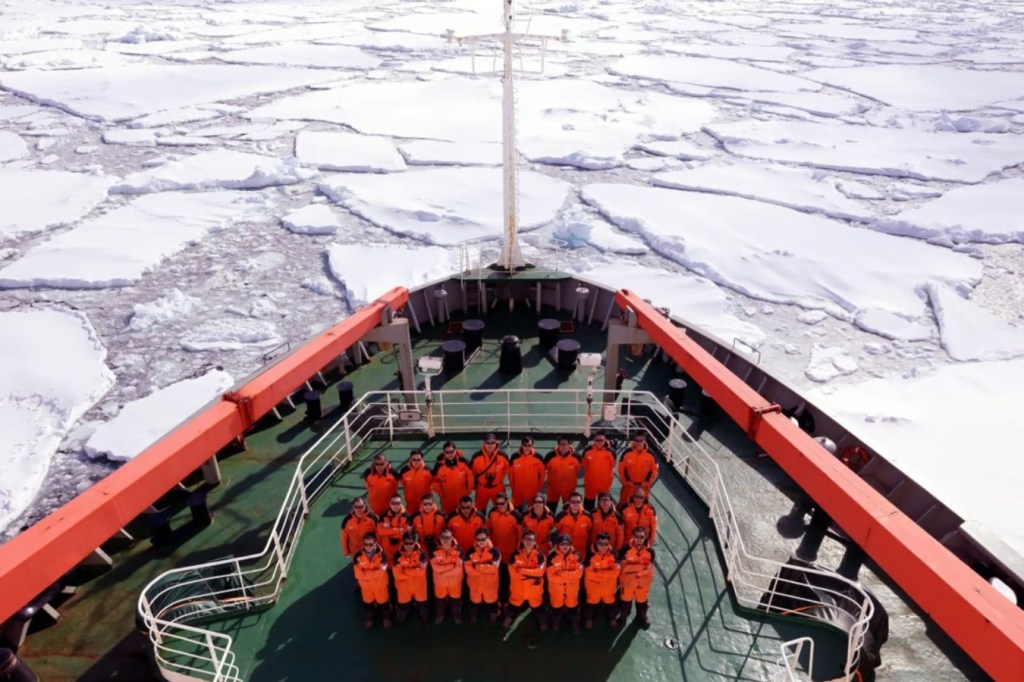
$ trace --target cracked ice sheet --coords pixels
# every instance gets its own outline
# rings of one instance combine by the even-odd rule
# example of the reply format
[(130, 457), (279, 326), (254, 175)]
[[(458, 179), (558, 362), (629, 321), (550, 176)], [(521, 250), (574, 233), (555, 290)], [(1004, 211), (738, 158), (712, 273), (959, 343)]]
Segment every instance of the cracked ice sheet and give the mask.
[(873, 212), (862, 204), (847, 197), (838, 190), (826, 171), (777, 165), (740, 162), (729, 164), (706, 164), (693, 168), (670, 171), (656, 175), (651, 179), (654, 185), (668, 188), (699, 191), (750, 198), (795, 209), (807, 213), (817, 213), (841, 219), (862, 220), (873, 217)]
[(28, 147), (22, 138), (18, 135), (12, 132), (0, 130), (0, 163), (21, 158), (28, 154)]
[[(319, 189), (334, 202), (372, 223), (397, 234), (407, 235), (431, 244), (452, 245), (462, 242), (500, 237), (503, 233), (501, 169), (448, 167), (382, 175), (339, 174), (328, 177), (319, 184)], [(519, 230), (525, 232), (551, 222), (562, 207), (571, 188), (568, 182), (532, 172), (520, 172), (519, 177)]]
[(220, 191), (207, 193), (166, 192), (144, 196), (127, 205), (86, 222), (35, 247), (14, 263), (0, 271), (0, 288), (46, 287), (61, 288), (99, 288), (129, 286), (162, 261), (213, 232), (230, 227), (243, 220), (266, 220), (268, 199), (259, 194), (244, 192)]
[(1018, 552), (1024, 555), (1024, 528), (1018, 515), (1007, 512), (1009, 501), (1019, 499), (1024, 483), (1024, 467), (1019, 466), (1019, 450), (1012, 446), (1020, 440), (1020, 387), (1024, 382), (1024, 360), (946, 365), (914, 374), (813, 390), (805, 395), (812, 402), (936, 496), (965, 519), (981, 521)]
[(345, 46), (331, 46), (295, 43), (297, 44), (283, 44), (214, 53), (213, 57), (222, 62), (237, 64), (253, 64), (352, 69), (374, 69), (382, 63), (380, 58), (370, 55), (355, 47)]
[(178, 426), (183, 421), (233, 386), (234, 380), (230, 374), (217, 370), (211, 370), (202, 376), (177, 382), (159, 389), (140, 399), (125, 404), (117, 415), (97, 428), (84, 446), (84, 453), (92, 459), (105, 458), (112, 461), (127, 461), (132, 459)]
[(3, 210), (0, 214), (0, 245), (7, 239), (75, 222), (94, 208), (106, 198), (108, 189), (116, 178), (61, 171), (0, 169), (0, 187), (4, 187), (5, 197)]
[(970, 301), (963, 298), (950, 288), (929, 283), (925, 288), (939, 326), (941, 345), (954, 360), (962, 361), (981, 360), (1004, 360), (1024, 355), (1024, 329), (1008, 324)]
[(57, 309), (36, 309), (0, 313), (0, 356), (5, 359), (0, 365), (0, 463), (5, 474), (0, 479), (0, 532), (29, 505), (42, 485), (53, 456), (69, 428), (114, 385), (114, 376), (105, 363), (107, 352), (84, 314)]
[(705, 131), (721, 142), (727, 151), (738, 156), (799, 164), (835, 170), (928, 180), (949, 180), (967, 182), (979, 182), (992, 172), (1021, 163), (1024, 159), (1024, 140), (1017, 136), (974, 133), (927, 132), (910, 129), (895, 129), (833, 123), (826, 125), (811, 122), (774, 120), (715, 123), (705, 126)]
[(848, 68), (814, 70), (804, 74), (805, 78), (850, 90), (905, 110), (920, 111), (971, 111), (1007, 98), (1024, 96), (1024, 73), (1008, 71), (980, 71), (933, 64), (912, 65), (902, 64), (871, 65)]
[(396, 286), (405, 286), (410, 288), (450, 276), (459, 266), (459, 250), (435, 246), (422, 246), (347, 244), (332, 244), (327, 249), (328, 267), (332, 276), (344, 285), (346, 298), (352, 309), (369, 303)]
[(978, 185), (952, 189), (939, 198), (873, 222), (873, 228), (889, 233), (928, 239), (943, 239), (955, 242), (976, 242), (987, 243), (1024, 242), (1024, 178), (1017, 177)]
[(406, 163), (390, 139), (353, 133), (336, 131), (302, 131), (297, 134), (295, 140), (295, 155), (302, 163), (314, 165), (321, 169), (348, 172), (390, 172), (406, 170)]
[(660, 81), (671, 84), (676, 83), (749, 91), (771, 91), (792, 92), (821, 90), (821, 85), (815, 82), (729, 60), (709, 58), (662, 55), (638, 55), (626, 57), (607, 67), (609, 72), (616, 75)]
[(111, 188), (111, 193), (139, 194), (172, 190), (187, 190), (223, 188), (232, 189), (257, 189), (273, 186), (294, 184), (315, 177), (315, 171), (300, 168), (295, 158), (285, 159), (224, 149), (219, 149), (201, 153), (147, 170), (139, 171), (128, 176), (120, 183)]
[(621, 228), (639, 234), (657, 252), (720, 285), (765, 301), (796, 304), (808, 309), (822, 309), (844, 319), (861, 308), (879, 308), (915, 319), (925, 313), (925, 304), (915, 288), (929, 282), (974, 286), (982, 279), (982, 265), (970, 256), (913, 240), (902, 239), (766, 203), (736, 197), (617, 184), (585, 185), (580, 196)]
[(668, 307), (671, 314), (722, 340), (729, 346), (736, 337), (750, 344), (758, 344), (765, 338), (765, 334), (760, 328), (736, 316), (732, 312), (736, 307), (723, 290), (707, 279), (687, 273), (675, 273), (626, 262), (604, 264), (588, 263), (575, 269), (574, 274), (614, 289), (621, 288), (626, 282), (630, 289), (651, 300), (654, 305)]
[(336, 80), (337, 74), (330, 71), (260, 66), (143, 64), (139, 65), (68, 71), (24, 71), (0, 74), (0, 85), (31, 100), (51, 105), (84, 117), (102, 121), (121, 121), (164, 110), (276, 92)]

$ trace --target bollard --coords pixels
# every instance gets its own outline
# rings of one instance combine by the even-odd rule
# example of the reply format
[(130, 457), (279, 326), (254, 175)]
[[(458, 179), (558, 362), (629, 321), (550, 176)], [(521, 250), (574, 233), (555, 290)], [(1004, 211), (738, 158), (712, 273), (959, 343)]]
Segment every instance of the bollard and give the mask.
[(347, 412), (352, 406), (354, 402), (354, 386), (352, 382), (348, 381), (343, 381), (338, 384), (339, 402), (339, 406), (342, 413)]
[(321, 419), (322, 415), (321, 394), (317, 391), (307, 391), (304, 395), (304, 399), (306, 406), (306, 420), (315, 421)]
[(0, 648), (0, 682), (39, 682), (38, 676), (29, 668), (25, 662), (17, 657), (11, 649), (5, 648)]
[(522, 355), (519, 337), (512, 335), (508, 335), (502, 338), (499, 362), (499, 371), (502, 374), (515, 375), (521, 374), (523, 368)]
[(209, 507), (206, 493), (202, 491), (194, 491), (187, 496), (186, 503), (191, 512), (192, 518), (194, 523), (202, 529), (212, 524), (213, 516), (212, 511)]
[(170, 514), (166, 511), (158, 511), (152, 513), (146, 514), (147, 523), (152, 531), (151, 538), (153, 544), (158, 545), (169, 544), (173, 537), (173, 533), (170, 523)]

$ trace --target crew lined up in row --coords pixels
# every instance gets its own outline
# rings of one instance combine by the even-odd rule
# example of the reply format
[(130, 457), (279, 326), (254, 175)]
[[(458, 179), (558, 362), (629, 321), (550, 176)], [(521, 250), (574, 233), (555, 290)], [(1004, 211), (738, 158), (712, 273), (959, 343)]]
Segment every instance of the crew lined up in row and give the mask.
[(510, 458), (501, 450), (495, 434), (487, 434), (480, 449), (468, 461), (452, 441), (446, 442), (434, 467), (428, 470), (422, 451), (413, 450), (407, 463), (397, 471), (382, 454), (377, 456), (363, 475), (370, 507), (378, 516), (387, 513), (389, 499), (402, 487), (407, 507), (415, 509), (425, 494), (432, 492), (438, 495), (442, 513), (454, 512), (464, 496), (472, 496), (476, 508), (483, 512), (498, 494), (506, 491), (506, 478), (511, 489), (511, 505), (525, 510), (534, 496), (545, 490), (547, 507), (554, 513), (559, 502), (565, 505), (576, 490), (581, 474), (584, 482), (584, 507), (588, 512), (595, 508), (598, 493), (611, 490), (616, 470), (621, 484), (620, 503), (625, 503), (637, 488), (649, 493), (658, 475), (659, 468), (656, 459), (648, 449), (645, 435), (641, 433), (633, 436), (631, 446), (617, 459), (605, 435), (595, 435), (592, 445), (578, 454), (567, 437), (560, 438), (556, 447), (542, 459), (535, 450), (532, 437), (523, 437), (518, 451)]

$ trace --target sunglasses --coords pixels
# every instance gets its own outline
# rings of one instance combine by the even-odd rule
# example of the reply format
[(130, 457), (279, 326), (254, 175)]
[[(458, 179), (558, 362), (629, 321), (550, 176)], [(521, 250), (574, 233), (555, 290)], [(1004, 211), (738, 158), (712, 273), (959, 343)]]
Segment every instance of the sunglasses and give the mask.
[(401, 505), (401, 501), (399, 500), (395, 500), (397, 501), (392, 501), (389, 503), (391, 507), (392, 506), (399, 506)]
[(476, 541), (477, 544), (482, 544), (487, 542), (487, 538), (478, 538)]
[(364, 542), (363, 545), (365, 547), (371, 547), (375, 546), (376, 543), (371, 541), (367, 542)]
[(570, 500), (569, 503), (571, 505), (578, 505), (582, 504), (582, 501), (580, 500)]
[(362, 510), (366, 509), (365, 505), (354, 505), (353, 508), (355, 510)]

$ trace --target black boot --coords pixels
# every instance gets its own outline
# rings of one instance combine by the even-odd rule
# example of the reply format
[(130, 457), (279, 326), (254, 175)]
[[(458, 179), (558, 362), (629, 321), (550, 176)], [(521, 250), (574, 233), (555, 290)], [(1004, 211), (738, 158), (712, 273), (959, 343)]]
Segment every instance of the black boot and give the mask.
[(429, 610), (427, 602), (423, 601), (424, 602), (416, 602), (416, 608), (418, 616), (423, 623), (425, 624), (429, 622)]
[(618, 603), (613, 603), (611, 604), (604, 604), (601, 606), (607, 619), (609, 626), (613, 629), (618, 629), (619, 619), (618, 621), (619, 607)]
[(550, 626), (550, 609), (545, 605), (542, 606), (534, 610), (540, 632), (546, 632)]
[(445, 611), (445, 605), (448, 599), (444, 598), (438, 598), (435, 602), (435, 611), (434, 624), (439, 625), (443, 623)]
[(550, 615), (550, 621), (552, 632), (558, 632), (560, 628), (563, 614), (563, 608), (552, 608)]
[(448, 600), (451, 606), (452, 619), (456, 625), (461, 625), (463, 621), (462, 615), (463, 613), (462, 602), (460, 598), (449, 598)]
[(578, 635), (582, 632), (581, 627), (581, 616), (579, 606), (574, 608), (568, 609), (569, 620), (572, 628), (573, 633)]
[(504, 617), (502, 623), (502, 627), (505, 629), (509, 629), (512, 625), (518, 615), (520, 608), (508, 603), (504, 611)]
[(613, 605), (614, 615), (617, 625), (612, 624), (614, 628), (620, 627), (627, 621), (631, 611), (632, 603), (631, 601), (621, 600), (618, 603)]
[(398, 604), (396, 608), (396, 620), (397, 624), (402, 625), (407, 621), (410, 608), (409, 602), (404, 604)]
[(371, 603), (367, 603), (363, 602), (363, 624), (365, 629), (372, 629), (374, 622), (374, 605)]
[(584, 628), (589, 631), (593, 629), (594, 625), (594, 616), (597, 606), (595, 605), (588, 604), (583, 607)]
[(471, 602), (468, 607), (469, 611), (469, 623), (474, 626), (478, 621), (479, 609), (479, 605)]
[(498, 622), (498, 621), (501, 616), (501, 608), (500, 603), (496, 602), (488, 607), (490, 611), (488, 619), (490, 624), (494, 624)]
[(640, 627), (647, 630), (651, 624), (648, 615), (649, 604), (646, 602), (637, 602), (637, 611), (636, 620)]
[(391, 615), (391, 604), (389, 603), (378, 605), (378, 609), (381, 615), (382, 623), (385, 630), (389, 630), (392, 626)]

